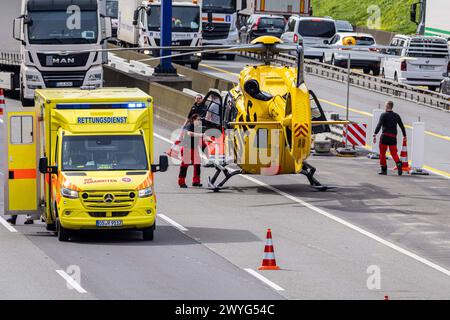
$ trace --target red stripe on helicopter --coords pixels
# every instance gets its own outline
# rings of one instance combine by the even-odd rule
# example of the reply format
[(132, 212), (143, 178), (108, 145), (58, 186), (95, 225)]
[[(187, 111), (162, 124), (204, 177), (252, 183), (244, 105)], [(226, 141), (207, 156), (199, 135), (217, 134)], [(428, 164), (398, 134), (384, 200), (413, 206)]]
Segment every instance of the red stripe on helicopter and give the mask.
[(302, 125), (297, 123), (295, 131), (295, 137), (299, 137), (301, 136), (305, 137), (308, 135), (309, 129), (308, 131), (309, 125), (307, 124)]

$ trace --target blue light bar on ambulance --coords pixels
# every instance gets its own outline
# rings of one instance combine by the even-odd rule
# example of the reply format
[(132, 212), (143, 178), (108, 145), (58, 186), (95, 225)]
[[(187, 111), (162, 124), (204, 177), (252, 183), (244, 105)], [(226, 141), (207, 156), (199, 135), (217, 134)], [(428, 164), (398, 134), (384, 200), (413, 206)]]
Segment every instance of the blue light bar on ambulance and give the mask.
[(100, 110), (109, 109), (145, 109), (147, 105), (145, 104), (147, 103), (137, 102), (132, 102), (128, 103), (124, 103), (104, 104), (58, 104), (56, 105), (56, 109), (61, 110), (83, 110), (98, 109), (96, 110), (102, 109)]

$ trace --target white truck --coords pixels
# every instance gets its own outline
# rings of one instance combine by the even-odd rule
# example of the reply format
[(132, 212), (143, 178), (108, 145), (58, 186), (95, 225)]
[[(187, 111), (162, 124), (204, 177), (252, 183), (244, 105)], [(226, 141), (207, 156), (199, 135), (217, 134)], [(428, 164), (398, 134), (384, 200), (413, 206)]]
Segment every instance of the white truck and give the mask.
[(288, 16), (294, 15), (305, 16), (310, 16), (312, 11), (310, 2), (312, 0), (278, 0), (274, 1), (260, 0), (248, 0), (249, 4), (246, 10), (241, 11), (240, 13), (249, 15), (252, 14), (270, 14)]
[(412, 5), (411, 8), (411, 20), (419, 25), (418, 26), (417, 33), (422, 35), (431, 36), (440, 36), (450, 40), (450, 1), (446, 0), (420, 0), (419, 2)]
[(78, 87), (85, 86), (101, 87), (103, 83), (103, 69), (102, 64), (106, 62), (105, 55), (94, 52), (82, 52), (74, 54), (64, 54), (63, 51), (85, 51), (101, 49), (106, 46), (106, 41), (111, 35), (111, 21), (105, 14), (106, 9), (105, 0), (33, 0), (11, 1), (1, 0), (0, 29), (3, 34), (0, 38), (0, 87), (10, 91), (20, 90), (20, 96), (24, 106), (34, 105), (34, 89), (45, 88)]
[[(240, 38), (239, 34), (239, 30), (246, 22), (249, 16), (253, 14), (273, 14), (287, 16), (293, 15), (310, 16), (311, 12), (310, 0), (202, 0), (203, 22), (203, 42), (205, 46), (212, 45), (234, 45), (238, 43)], [(228, 60), (234, 60), (236, 54), (233, 52), (224, 53)]]
[[(120, 45), (124, 47), (156, 47), (160, 46), (161, 40), (161, 1), (119, 0), (119, 21), (117, 37)], [(172, 3), (172, 46), (190, 46), (194, 48), (202, 45), (201, 7), (196, 0), (180, 0)], [(189, 55), (174, 57), (172, 60), (177, 63), (190, 65), (193, 69), (197, 69), (201, 60), (201, 53), (196, 53)], [(150, 50), (153, 56), (158, 57), (160, 54), (160, 50)], [(173, 55), (177, 53), (176, 50), (172, 50)]]

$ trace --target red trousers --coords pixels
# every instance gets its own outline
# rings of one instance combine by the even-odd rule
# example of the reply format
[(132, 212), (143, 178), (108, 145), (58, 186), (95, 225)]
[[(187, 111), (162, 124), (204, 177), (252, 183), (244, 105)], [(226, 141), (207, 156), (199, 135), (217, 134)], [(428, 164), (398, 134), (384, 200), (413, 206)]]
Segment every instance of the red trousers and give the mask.
[(400, 161), (398, 154), (397, 146), (395, 145), (385, 145), (381, 143), (380, 142), (379, 148), (380, 146), (380, 165), (383, 166), (387, 166), (386, 156), (386, 152), (389, 147), (389, 149), (395, 163), (401, 162)]
[[(188, 168), (192, 164), (194, 168), (193, 179), (193, 183), (197, 183), (197, 184), (201, 182), (201, 161), (199, 153), (197, 148), (188, 148), (182, 147), (181, 151), (181, 155), (182, 161), (180, 167), (180, 171), (179, 175), (178, 184), (181, 185), (186, 184), (186, 179)], [(189, 154), (185, 154), (185, 152), (188, 153)]]

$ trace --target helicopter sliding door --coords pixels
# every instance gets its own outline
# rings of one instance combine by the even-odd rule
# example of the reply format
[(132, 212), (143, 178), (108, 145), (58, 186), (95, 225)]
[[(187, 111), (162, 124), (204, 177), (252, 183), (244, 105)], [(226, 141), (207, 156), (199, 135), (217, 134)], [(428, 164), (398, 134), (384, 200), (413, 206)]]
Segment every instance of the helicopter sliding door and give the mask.
[(223, 124), (224, 112), (221, 94), (215, 91), (210, 91), (206, 96), (204, 100), (204, 107), (206, 111), (205, 122), (205, 127), (210, 128), (221, 129)]
[[(311, 109), (312, 121), (327, 121), (327, 120), (326, 116), (318, 99), (314, 92), (310, 90)], [(314, 125), (312, 129), (312, 133), (315, 134), (330, 132), (331, 132), (329, 125)]]

